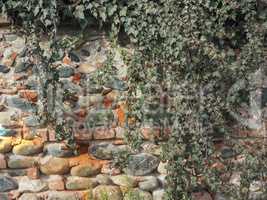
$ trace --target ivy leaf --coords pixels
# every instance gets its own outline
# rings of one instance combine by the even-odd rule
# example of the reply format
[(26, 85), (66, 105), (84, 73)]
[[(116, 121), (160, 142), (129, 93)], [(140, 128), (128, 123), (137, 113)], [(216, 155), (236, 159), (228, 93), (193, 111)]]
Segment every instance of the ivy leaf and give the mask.
[(74, 16), (79, 19), (84, 19), (85, 18), (84, 11), (84, 6), (80, 5), (78, 6), (77, 6), (74, 12)]

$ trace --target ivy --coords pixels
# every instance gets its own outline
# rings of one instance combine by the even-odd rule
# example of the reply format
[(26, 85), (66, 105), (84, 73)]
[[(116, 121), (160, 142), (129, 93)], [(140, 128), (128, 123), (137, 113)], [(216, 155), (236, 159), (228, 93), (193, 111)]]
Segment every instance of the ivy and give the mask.
[[(264, 67), (264, 60), (266, 59), (267, 23), (267, 7), (264, 0), (244, 0), (240, 1), (214, 0), (134, 0), (130, 1), (120, 0), (85, 0), (63, 1), (49, 0), (45, 1), (29, 0), (24, 1), (6, 0), (1, 4), (4, 11), (15, 20), (21, 23), (30, 37), (45, 33), (51, 36), (53, 43), (50, 48), (56, 52), (60, 52), (55, 49), (57, 29), (60, 23), (64, 22), (64, 13), (66, 13), (79, 23), (82, 31), (93, 22), (97, 25), (108, 27), (115, 44), (118, 40), (119, 33), (125, 32), (130, 39), (135, 49), (134, 55), (127, 59), (128, 68), (127, 79), (129, 90), (126, 98), (129, 109), (128, 114), (128, 130), (127, 139), (135, 149), (139, 149), (143, 139), (138, 135), (148, 114), (144, 108), (152, 105), (157, 101), (152, 97), (159, 97), (168, 101), (164, 101), (155, 110), (161, 114), (159, 119), (152, 118), (152, 124), (156, 123), (163, 132), (165, 127), (171, 127), (171, 135), (164, 145), (162, 158), (169, 161), (168, 171), (169, 175), (168, 199), (172, 200), (181, 199), (191, 199), (192, 192), (199, 190), (204, 186), (209, 192), (214, 193), (219, 191), (235, 199), (250, 199), (249, 190), (252, 182), (266, 179), (265, 160), (263, 153), (264, 147), (256, 153), (252, 153), (231, 139), (233, 132), (232, 127), (233, 123), (228, 111), (237, 105), (228, 102), (226, 97), (233, 84), (240, 80), (248, 82), (251, 74)], [(231, 173), (237, 168), (232, 162), (217, 155), (213, 145), (216, 133), (225, 139), (226, 144), (246, 156), (246, 161), (242, 166), (241, 186), (237, 189), (222, 178), (223, 173)], [(113, 66), (111, 53), (106, 70), (100, 71), (97, 77), (102, 84), (114, 74)], [(53, 61), (59, 60), (59, 56), (52, 56), (51, 61), (44, 66), (43, 71), (52, 70)], [(221, 171), (212, 167), (219, 162), (225, 164), (227, 170)], [(45, 78), (54, 84), (58, 84), (58, 80)], [(58, 49), (65, 49), (64, 45), (59, 45)], [(48, 58), (40, 57), (41, 63)], [(62, 122), (60, 130), (65, 130)], [(245, 88), (247, 93), (252, 88)], [(258, 170), (262, 174), (257, 176)], [(153, 142), (157, 143), (157, 137)]]

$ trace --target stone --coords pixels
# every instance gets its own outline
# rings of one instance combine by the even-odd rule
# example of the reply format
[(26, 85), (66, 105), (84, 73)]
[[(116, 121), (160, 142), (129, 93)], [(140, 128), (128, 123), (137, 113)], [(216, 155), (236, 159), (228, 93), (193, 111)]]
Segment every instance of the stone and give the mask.
[(112, 181), (108, 175), (100, 174), (96, 176), (96, 180), (97, 180), (99, 184), (104, 185), (108, 185), (112, 184)]
[(20, 73), (25, 72), (29, 69), (33, 67), (33, 65), (28, 63), (25, 63), (20, 60), (16, 63), (15, 67), (15, 71), (13, 72), (18, 73)]
[(154, 171), (158, 167), (159, 163), (160, 162), (158, 158), (150, 154), (145, 153), (141, 153), (141, 154), (134, 155), (130, 155), (129, 158), (129, 159), (127, 166), (129, 167), (125, 168), (125, 172), (128, 174), (136, 176), (143, 176), (148, 174)]
[(46, 145), (45, 144), (44, 151), (45, 153), (46, 151), (47, 155), (49, 155), (57, 157), (69, 157), (74, 155), (72, 150), (64, 144), (62, 143), (51, 143)]
[(96, 109), (98, 110), (93, 109), (91, 110), (90, 110), (86, 119), (85, 118), (86, 124), (86, 126), (88, 129), (97, 127), (98, 126), (103, 126), (110, 127), (114, 121), (114, 115), (112, 111), (113, 110), (105, 109)]
[(7, 153), (11, 151), (13, 146), (12, 143), (12, 138), (8, 137), (3, 137), (1, 138), (0, 136), (0, 153)]
[(29, 179), (28, 177), (24, 177), (19, 180), (19, 191), (23, 193), (28, 192), (34, 192), (32, 193), (42, 192), (48, 190), (48, 186), (47, 183), (39, 179), (35, 180)]
[(112, 139), (115, 138), (115, 134), (116, 134), (114, 130), (110, 128), (100, 127), (98, 127), (94, 129), (93, 132), (93, 137), (96, 141), (97, 140)]
[(28, 168), (33, 167), (36, 161), (37, 160), (33, 157), (31, 157), (16, 155), (11, 155), (10, 157), (9, 155), (8, 162), (8, 167), (12, 169), (17, 169)]
[[(10, 200), (10, 195), (7, 193), (0, 193), (0, 199), (3, 200)], [(0, 26), (1, 26), (1, 25), (0, 24)]]
[(152, 176), (148, 176), (150, 177), (145, 177), (143, 181), (139, 182), (139, 187), (141, 190), (148, 191), (152, 191), (158, 188), (159, 184), (157, 178)]
[(97, 174), (101, 171), (101, 167), (102, 167), (100, 164), (96, 163), (90, 163), (86, 164), (81, 164), (72, 168), (71, 171), (71, 175), (75, 176), (86, 177), (92, 176)]
[(1, 172), (3, 174), (7, 174), (12, 177), (21, 176), (26, 176), (27, 174), (27, 169), (2, 169)]
[(36, 195), (38, 194), (30, 193), (25, 193), (21, 195), (19, 199), (20, 200), (42, 200)]
[(92, 198), (91, 190), (88, 190), (84, 191), (50, 191), (47, 193), (47, 197), (46, 197), (42, 199), (51, 200), (91, 200)]
[(94, 200), (101, 200), (105, 199), (112, 200), (123, 200), (123, 196), (121, 191), (119, 187), (118, 186), (114, 186), (100, 185), (101, 186), (97, 186), (93, 191), (93, 194)]
[(6, 169), (7, 167), (6, 159), (4, 154), (0, 154), (0, 169)]
[(160, 174), (167, 174), (167, 169), (166, 168), (168, 164), (166, 163), (168, 162), (160, 162), (158, 167), (157, 170)]
[(76, 52), (72, 51), (71, 52), (70, 51), (68, 55), (71, 60), (71, 61), (76, 62), (80, 62), (80, 59)]
[(41, 125), (41, 124), (38, 119), (37, 116), (31, 115), (30, 116), (23, 118), (24, 124), (28, 127), (37, 127)]
[(82, 93), (83, 89), (83, 88), (78, 85), (73, 83), (69, 80), (67, 79), (63, 79), (65, 80), (62, 80), (63, 85), (63, 89), (66, 90), (70, 91), (72, 93), (78, 94)]
[(82, 190), (94, 188), (97, 184), (93, 179), (82, 177), (69, 176), (68, 178), (67, 176), (66, 185), (66, 189), (71, 190)]
[(47, 181), (49, 189), (50, 190), (52, 190), (61, 191), (65, 189), (65, 185), (63, 177), (59, 175), (50, 175)]
[(98, 68), (97, 66), (93, 65), (89, 62), (83, 62), (85, 63), (81, 63), (78, 68), (78, 70), (80, 73), (89, 74), (95, 72)]
[(167, 175), (166, 174), (162, 174), (158, 176), (157, 177), (162, 187), (166, 187), (167, 185), (167, 178), (166, 180)]
[(17, 189), (18, 187), (18, 185), (16, 181), (12, 178), (8, 176), (6, 176), (0, 175), (0, 192), (6, 192)]
[(135, 177), (124, 175), (118, 175), (116, 176), (112, 176), (111, 179), (113, 182), (115, 184), (119, 186), (121, 186), (129, 188), (135, 188), (133, 187), (137, 186), (137, 181), (133, 178)]
[(196, 192), (192, 194), (192, 200), (212, 200), (212, 199), (211, 195), (207, 192)]
[(68, 160), (67, 160), (63, 158), (58, 158), (50, 156), (45, 156), (47, 157), (42, 158), (40, 162), (40, 168), (41, 172), (47, 175), (51, 175), (56, 174), (61, 175), (65, 174), (69, 172), (69, 164)]
[(81, 107), (88, 107), (94, 105), (102, 105), (104, 98), (105, 97), (100, 94), (96, 94), (94, 95), (84, 96), (80, 96), (79, 98), (78, 105)]
[(74, 69), (70, 67), (59, 67), (61, 68), (57, 68), (58, 73), (60, 78), (67, 78), (73, 75), (74, 75)]
[[(12, 125), (11, 120), (12, 122), (12, 116), (15, 114), (10, 110), (8, 111), (0, 112), (0, 119), (1, 129), (4, 127), (8, 127)], [(6, 136), (6, 132), (5, 134), (2, 136)]]
[(132, 199), (141, 200), (153, 200), (152, 196), (149, 192), (143, 191), (139, 189), (135, 189), (128, 191), (124, 196), (123, 200), (134, 200)]
[(36, 105), (33, 104), (29, 102), (24, 99), (14, 96), (10, 97), (8, 97), (7, 100), (8, 106), (19, 109), (22, 111), (27, 112), (35, 113), (37, 110)]
[(14, 136), (18, 133), (16, 131), (11, 129), (7, 129), (3, 127), (0, 125), (0, 136), (4, 136), (8, 137), (10, 136)]
[(123, 148), (106, 142), (102, 142), (104, 143), (95, 144), (91, 144), (93, 145), (89, 146), (89, 150), (88, 148), (89, 154), (90, 154), (99, 159), (107, 160), (111, 160), (113, 157), (113, 155), (119, 152), (124, 150)]
[(19, 94), (20, 97), (32, 102), (37, 102), (38, 96), (37, 92), (33, 90), (21, 90), (20, 89)]
[(105, 87), (110, 88), (116, 90), (122, 91), (126, 91), (128, 90), (128, 86), (123, 81), (116, 78), (111, 79), (113, 80), (108, 81), (106, 85), (105, 86)]
[(8, 73), (10, 70), (10, 68), (4, 65), (0, 65), (0, 72), (4, 73)]
[(164, 196), (165, 194), (165, 193), (164, 189), (161, 189), (153, 191), (152, 196), (153, 194), (153, 200), (165, 200)]
[(104, 174), (113, 175), (113, 176), (121, 174), (121, 170), (119, 168), (115, 168), (112, 163), (108, 163), (104, 164), (101, 170), (101, 173)]
[(43, 144), (41, 140), (37, 139), (33, 140), (22, 140), (21, 143), (13, 147), (13, 153), (17, 155), (25, 155), (25, 156), (37, 154), (41, 152), (42, 152), (43, 148)]
[(233, 149), (226, 147), (222, 149), (221, 153), (221, 157), (224, 159), (232, 158), (236, 156), (237, 155), (234, 151)]

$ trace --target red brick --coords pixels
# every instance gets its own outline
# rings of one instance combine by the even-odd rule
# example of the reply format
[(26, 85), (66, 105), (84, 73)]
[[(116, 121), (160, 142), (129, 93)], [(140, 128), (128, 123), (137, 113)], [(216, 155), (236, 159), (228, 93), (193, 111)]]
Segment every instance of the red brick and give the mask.
[(6, 169), (7, 167), (7, 165), (5, 157), (3, 154), (0, 154), (0, 169)]

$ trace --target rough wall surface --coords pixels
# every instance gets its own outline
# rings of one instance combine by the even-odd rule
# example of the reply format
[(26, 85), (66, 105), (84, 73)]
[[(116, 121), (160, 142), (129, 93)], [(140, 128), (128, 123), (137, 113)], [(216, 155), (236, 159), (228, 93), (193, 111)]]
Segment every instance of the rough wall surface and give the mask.
[[(109, 44), (103, 37), (84, 44), (80, 51), (73, 56), (65, 56), (59, 69), (61, 78), (65, 83), (64, 87), (73, 91), (78, 98), (69, 108), (75, 120), (75, 139), (79, 145), (79, 155), (75, 155), (73, 151), (63, 142), (56, 141), (54, 131), (46, 127), (40, 127), (33, 114), (38, 100), (38, 94), (36, 90), (37, 83), (30, 66), (25, 65), (23, 51), (25, 47), (24, 39), (12, 33), (6, 28), (0, 28), (0, 92), (1, 96), (0, 117), (0, 200), (9, 200), (13, 199), (28, 200), (46, 199), (51, 200), (87, 200), (91, 199), (100, 200), (129, 200), (133, 199), (158, 200), (163, 199), (164, 187), (166, 183), (166, 163), (160, 162), (158, 156), (161, 148), (149, 141), (144, 143), (142, 153), (130, 155), (128, 167), (121, 170), (112, 166), (113, 155), (128, 148), (123, 139), (125, 130), (121, 123), (124, 119), (123, 102), (117, 100), (123, 92), (127, 92), (127, 87), (123, 82), (126, 66), (121, 62), (120, 55), (117, 55), (119, 75), (117, 79), (104, 87), (90, 88), (84, 86), (84, 80), (88, 80), (106, 60)], [(85, 128), (84, 123), (89, 118), (96, 125), (91, 129)], [(145, 140), (152, 133), (153, 129), (144, 129), (143, 134)], [(111, 126), (105, 126), (108, 120), (112, 120)]]

